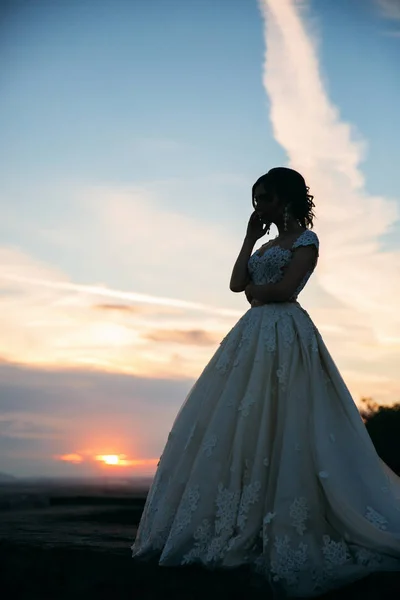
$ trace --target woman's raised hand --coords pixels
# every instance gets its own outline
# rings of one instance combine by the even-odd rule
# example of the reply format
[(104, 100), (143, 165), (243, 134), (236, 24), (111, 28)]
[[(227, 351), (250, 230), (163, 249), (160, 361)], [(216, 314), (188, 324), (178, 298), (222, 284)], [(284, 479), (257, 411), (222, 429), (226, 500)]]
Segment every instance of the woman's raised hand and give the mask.
[(246, 233), (246, 237), (250, 239), (255, 242), (256, 241), (265, 235), (270, 226), (268, 223), (264, 225), (261, 220), (257, 212), (255, 210), (251, 215), (248, 222)]

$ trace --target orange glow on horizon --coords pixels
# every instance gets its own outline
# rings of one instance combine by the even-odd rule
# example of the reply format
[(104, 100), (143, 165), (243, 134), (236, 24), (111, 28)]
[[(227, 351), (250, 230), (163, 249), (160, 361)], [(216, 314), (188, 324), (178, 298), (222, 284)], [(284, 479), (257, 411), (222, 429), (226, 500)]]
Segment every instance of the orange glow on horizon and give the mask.
[(104, 463), (104, 464), (111, 465), (121, 465), (124, 455), (97, 455), (95, 459)]
[(125, 455), (98, 455), (95, 457), (97, 461), (103, 462), (105, 465), (120, 466), (156, 466), (159, 459), (127, 459)]
[(81, 455), (74, 453), (69, 453), (71, 454), (67, 454), (59, 456), (58, 459), (62, 461), (69, 462), (76, 464), (81, 464), (79, 463), (83, 462), (83, 458)]
[(91, 454), (85, 455), (77, 453), (67, 453), (69, 454), (59, 455), (54, 457), (55, 459), (74, 464), (80, 464), (84, 462), (91, 462), (94, 460), (100, 463), (105, 467), (135, 467), (139, 469), (142, 468), (156, 467), (159, 461), (159, 458), (139, 459), (130, 459), (124, 454), (101, 454), (95, 455)]

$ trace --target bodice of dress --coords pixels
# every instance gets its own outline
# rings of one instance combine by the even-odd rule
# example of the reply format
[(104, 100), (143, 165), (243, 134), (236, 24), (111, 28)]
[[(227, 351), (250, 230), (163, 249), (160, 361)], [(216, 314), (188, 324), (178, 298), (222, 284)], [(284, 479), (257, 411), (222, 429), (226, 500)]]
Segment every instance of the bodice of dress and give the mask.
[[(289, 264), (295, 249), (301, 246), (314, 245), (319, 251), (319, 241), (317, 235), (313, 232), (309, 230), (305, 230), (295, 241), (289, 250), (276, 245), (271, 246), (265, 250), (260, 249), (253, 253), (248, 262), (248, 270), (253, 284), (260, 285), (278, 283), (283, 277), (284, 268)], [(310, 269), (303, 279), (296, 291), (292, 299), (296, 299), (298, 295), (305, 286), (314, 269)]]

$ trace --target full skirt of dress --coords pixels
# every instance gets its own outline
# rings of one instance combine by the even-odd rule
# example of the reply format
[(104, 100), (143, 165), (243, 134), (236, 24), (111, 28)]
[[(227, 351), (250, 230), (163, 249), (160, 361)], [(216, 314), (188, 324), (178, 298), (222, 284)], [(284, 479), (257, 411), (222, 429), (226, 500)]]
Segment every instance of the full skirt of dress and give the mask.
[(209, 568), (231, 568), (247, 565), (265, 577), (275, 592), (283, 597), (312, 597), (362, 578), (375, 571), (400, 571), (400, 480), (378, 456), (357, 408), (317, 329), (306, 311), (297, 302), (269, 304), (249, 309), (229, 332), (189, 392), (173, 424), (148, 496), (132, 549), (133, 558), (156, 557), (160, 565), (171, 566), (199, 563)]

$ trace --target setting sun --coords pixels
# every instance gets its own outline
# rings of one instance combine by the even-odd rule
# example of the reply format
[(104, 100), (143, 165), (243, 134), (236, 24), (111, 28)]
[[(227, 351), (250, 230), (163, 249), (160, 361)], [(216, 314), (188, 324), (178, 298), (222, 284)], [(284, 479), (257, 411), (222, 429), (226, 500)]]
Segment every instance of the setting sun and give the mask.
[(97, 457), (96, 455), (96, 460), (103, 462), (108, 465), (119, 465), (123, 464), (123, 461), (124, 455), (98, 455)]
[(86, 451), (82, 453), (73, 453), (73, 452), (63, 455), (56, 455), (54, 458), (62, 461), (71, 463), (76, 465), (94, 461), (101, 464), (105, 467), (117, 467), (126, 468), (131, 467), (138, 471), (149, 470), (154, 471), (158, 464), (160, 458), (130, 458), (125, 454), (94, 454), (94, 453)]

